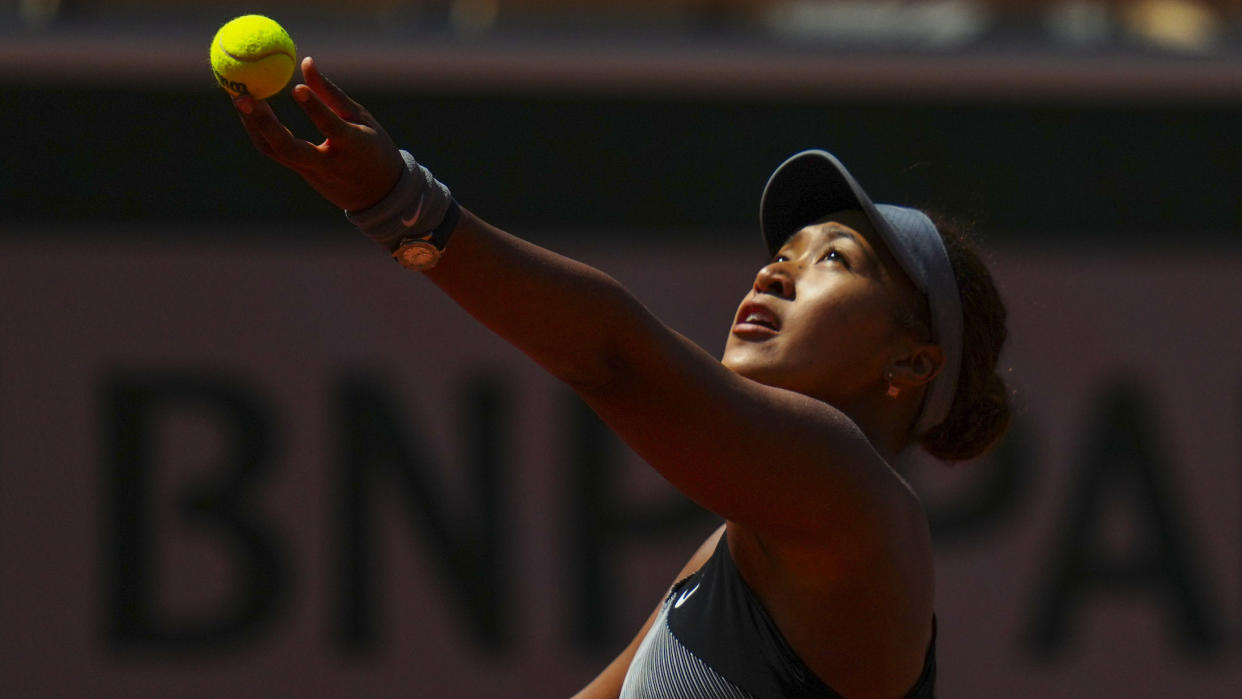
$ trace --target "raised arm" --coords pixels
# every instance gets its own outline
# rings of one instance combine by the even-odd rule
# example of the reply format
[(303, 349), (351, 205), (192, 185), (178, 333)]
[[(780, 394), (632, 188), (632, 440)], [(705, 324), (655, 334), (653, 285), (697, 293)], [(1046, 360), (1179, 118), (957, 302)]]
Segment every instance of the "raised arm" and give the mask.
[[(743, 378), (656, 319), (631, 294), (606, 274), (507, 234), (466, 211), (457, 225), (445, 254), (427, 276), (474, 317), (574, 388), (634, 450), (691, 499), (724, 517), (765, 532), (822, 540), (828, 532), (852, 538), (865, 533), (893, 500), (895, 477), (852, 420), (824, 402)], [(327, 140), (317, 145), (296, 139), (264, 104), (243, 98), (237, 103), (257, 148), (300, 174), (330, 201), (345, 209), (362, 209), (380, 200), (392, 188), (404, 166), (395, 145), (373, 117), (320, 75), (311, 58), (302, 63), (307, 85), (296, 87), (293, 94)]]

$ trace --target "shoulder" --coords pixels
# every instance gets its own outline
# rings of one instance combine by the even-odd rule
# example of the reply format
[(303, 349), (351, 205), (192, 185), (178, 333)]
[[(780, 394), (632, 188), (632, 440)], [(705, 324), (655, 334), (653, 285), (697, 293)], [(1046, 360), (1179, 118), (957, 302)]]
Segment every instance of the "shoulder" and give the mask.
[(884, 559), (895, 558), (908, 563), (925, 562), (930, 573), (931, 538), (927, 517), (922, 502), (915, 492), (860, 433), (853, 448), (822, 456), (811, 456), (810, 476), (802, 486), (798, 514), (788, 514), (774, 525), (761, 521), (730, 521), (728, 533), (735, 552), (758, 565), (774, 567), (803, 577), (840, 579), (844, 576), (867, 575)]
[(865, 516), (854, 516), (848, 528), (834, 529), (842, 520), (828, 516), (824, 526), (793, 531), (761, 528), (731, 521), (726, 526), (730, 551), (744, 572), (760, 576), (816, 586), (820, 583), (846, 584), (852, 580), (876, 583), (876, 578), (890, 577), (906, 581), (925, 581), (930, 585), (933, 571), (930, 527), (920, 500), (894, 473), (888, 483), (875, 486), (869, 494)]
[(869, 481), (864, 505), (845, 519), (826, 514), (820, 526), (797, 530), (769, 529), (729, 521), (727, 529), (730, 551), (743, 573), (759, 582), (768, 581), (783, 588), (822, 591), (828, 588), (843, 590), (857, 586), (869, 590), (910, 593), (912, 588), (931, 590), (933, 583), (933, 561), (930, 528), (922, 503), (906, 482), (877, 457), (877, 463), (863, 465), (858, 468), (880, 473)]
[(919, 676), (930, 638), (934, 603), (934, 569), (929, 525), (918, 498), (894, 475), (894, 489), (876, 501), (883, 504), (859, 537), (792, 537), (760, 532), (730, 522), (727, 542), (737, 568), (799, 656), (823, 681), (846, 695), (867, 687), (878, 677), (891, 678), (905, 692)]

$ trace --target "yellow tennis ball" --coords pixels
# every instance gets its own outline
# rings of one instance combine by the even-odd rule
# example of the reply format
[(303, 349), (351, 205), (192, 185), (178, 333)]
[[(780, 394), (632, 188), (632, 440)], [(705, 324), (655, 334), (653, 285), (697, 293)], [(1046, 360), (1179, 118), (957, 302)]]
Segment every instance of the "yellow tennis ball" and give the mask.
[(213, 72), (219, 85), (234, 96), (247, 94), (257, 99), (264, 99), (279, 92), (292, 77), (296, 61), (296, 48), (289, 34), (275, 21), (262, 15), (245, 15), (229, 21), (218, 30), (211, 44), (210, 55)]

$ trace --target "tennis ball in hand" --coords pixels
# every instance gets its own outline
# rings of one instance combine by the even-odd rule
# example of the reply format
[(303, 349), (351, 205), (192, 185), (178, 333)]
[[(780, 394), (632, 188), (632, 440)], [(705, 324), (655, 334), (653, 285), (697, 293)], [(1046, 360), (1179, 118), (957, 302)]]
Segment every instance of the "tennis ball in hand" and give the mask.
[(212, 41), (210, 55), (213, 72), (219, 85), (234, 96), (246, 94), (258, 99), (264, 99), (277, 93), (287, 84), (293, 74), (296, 61), (296, 49), (291, 37), (276, 21), (261, 15), (245, 15), (231, 20), (220, 28)]

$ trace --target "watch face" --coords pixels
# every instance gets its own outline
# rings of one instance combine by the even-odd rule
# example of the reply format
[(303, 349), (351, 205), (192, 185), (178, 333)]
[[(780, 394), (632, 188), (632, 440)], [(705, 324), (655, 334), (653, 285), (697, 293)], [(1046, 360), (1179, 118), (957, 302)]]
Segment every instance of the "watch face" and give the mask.
[(438, 260), (441, 251), (428, 241), (415, 241), (402, 246), (395, 251), (394, 256), (401, 265), (407, 268), (419, 271), (429, 269), (435, 265)]

